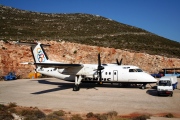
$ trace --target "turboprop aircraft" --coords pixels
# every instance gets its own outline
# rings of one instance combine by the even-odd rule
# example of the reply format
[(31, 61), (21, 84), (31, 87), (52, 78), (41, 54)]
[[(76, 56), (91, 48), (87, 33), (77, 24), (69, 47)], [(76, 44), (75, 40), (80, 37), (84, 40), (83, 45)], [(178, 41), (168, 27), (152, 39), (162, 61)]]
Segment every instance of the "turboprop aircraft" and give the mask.
[(29, 63), (27, 62), (22, 64), (31, 64), (36, 65), (36, 71), (42, 74), (55, 77), (58, 78), (69, 81), (75, 81), (75, 86), (73, 87), (73, 91), (79, 91), (80, 87), (79, 86), (81, 82), (96, 82), (101, 84), (104, 83), (111, 83), (132, 84), (142, 84), (141, 89), (145, 89), (147, 84), (154, 83), (158, 82), (157, 81), (156, 79), (147, 73), (144, 72), (138, 67), (130, 65), (121, 65), (122, 61), (122, 58), (120, 62), (117, 59), (117, 64), (101, 64), (100, 55), (99, 53), (98, 56), (98, 64), (70, 64), (59, 62), (49, 60), (48, 56), (43, 48), (43, 46), (51, 46), (39, 43), (32, 43), (18, 42), (17, 44), (23, 45), (27, 45), (31, 46), (31, 50), (35, 62), (33, 63)]

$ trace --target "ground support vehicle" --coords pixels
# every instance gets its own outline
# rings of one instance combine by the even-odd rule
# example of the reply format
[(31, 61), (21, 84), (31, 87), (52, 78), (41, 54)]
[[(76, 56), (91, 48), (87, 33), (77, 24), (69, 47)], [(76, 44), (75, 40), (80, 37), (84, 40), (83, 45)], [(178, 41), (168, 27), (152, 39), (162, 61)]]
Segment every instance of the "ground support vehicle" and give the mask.
[(10, 72), (9, 71), (8, 75), (4, 76), (4, 80), (16, 80), (17, 78), (15, 74), (16, 73)]
[(157, 83), (157, 94), (160, 95), (166, 95), (173, 96), (173, 90), (176, 89), (177, 89), (177, 83), (178, 85), (177, 77), (175, 76), (165, 76), (161, 78), (160, 79)]

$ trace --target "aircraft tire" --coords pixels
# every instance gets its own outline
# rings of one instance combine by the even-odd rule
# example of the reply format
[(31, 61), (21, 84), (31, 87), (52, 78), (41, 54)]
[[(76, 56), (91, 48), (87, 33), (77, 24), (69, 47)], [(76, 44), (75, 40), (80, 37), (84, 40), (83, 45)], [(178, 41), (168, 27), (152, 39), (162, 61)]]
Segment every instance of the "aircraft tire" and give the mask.
[(146, 89), (146, 84), (143, 84), (141, 87), (142, 90)]
[(157, 92), (157, 95), (160, 96), (160, 94), (161, 93)]
[(145, 88), (145, 86), (142, 86), (141, 89), (144, 90)]
[(79, 91), (80, 88), (79, 85), (75, 85), (73, 88), (73, 91)]

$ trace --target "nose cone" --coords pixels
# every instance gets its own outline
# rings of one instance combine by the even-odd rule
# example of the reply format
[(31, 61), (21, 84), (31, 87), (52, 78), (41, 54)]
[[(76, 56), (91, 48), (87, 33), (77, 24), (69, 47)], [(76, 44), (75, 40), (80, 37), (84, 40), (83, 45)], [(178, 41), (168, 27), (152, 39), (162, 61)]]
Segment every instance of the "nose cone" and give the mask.
[(156, 79), (149, 74), (148, 73), (144, 73), (146, 74), (145, 77), (146, 75), (145, 79), (149, 82), (152, 83), (156, 83), (157, 81), (157, 79)]

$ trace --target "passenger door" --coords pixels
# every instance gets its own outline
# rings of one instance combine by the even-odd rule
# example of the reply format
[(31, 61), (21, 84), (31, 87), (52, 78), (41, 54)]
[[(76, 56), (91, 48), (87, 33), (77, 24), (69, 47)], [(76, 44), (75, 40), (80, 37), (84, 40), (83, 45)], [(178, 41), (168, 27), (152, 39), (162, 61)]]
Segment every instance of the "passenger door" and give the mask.
[(113, 70), (113, 79), (114, 81), (118, 81), (118, 71), (117, 70)]

